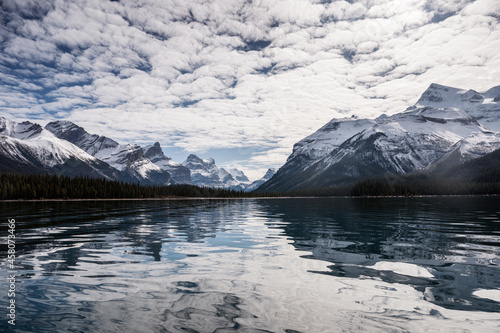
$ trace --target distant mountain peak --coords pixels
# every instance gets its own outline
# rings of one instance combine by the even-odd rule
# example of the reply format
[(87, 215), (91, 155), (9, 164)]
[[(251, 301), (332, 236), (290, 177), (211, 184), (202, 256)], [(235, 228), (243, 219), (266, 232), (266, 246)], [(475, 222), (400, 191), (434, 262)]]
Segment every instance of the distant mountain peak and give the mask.
[(153, 160), (158, 159), (164, 158), (165, 156), (159, 142), (155, 142), (152, 146), (148, 146), (144, 148), (144, 156), (153, 161)]
[(213, 158), (209, 158), (203, 159), (194, 154), (190, 154), (183, 163), (184, 166), (190, 170), (191, 174), (192, 183), (199, 186), (216, 187), (229, 188), (237, 190), (246, 190), (246, 187), (250, 182), (246, 175), (242, 171), (233, 168), (228, 171), (226, 169), (217, 167)]
[(198, 156), (194, 154), (190, 154), (187, 158), (185, 162), (182, 163), (185, 165), (189, 163), (194, 164), (199, 164), (207, 166), (215, 165), (215, 161), (214, 159), (210, 157), (206, 159), (203, 159)]
[(493, 98), (498, 97), (500, 101), (500, 89), (496, 90), (495, 87), (489, 90), (483, 94), (472, 89), (466, 90), (432, 83), (428, 88), (421, 96), (419, 100), (417, 101), (416, 106), (426, 106), (438, 108), (450, 108), (469, 109), (481, 104), (485, 101), (485, 98)]
[(234, 179), (240, 182), (247, 183), (247, 182), (249, 183), (250, 181), (243, 171), (240, 170), (235, 168), (232, 168), (228, 170), (228, 171)]
[(182, 164), (190, 163), (188, 162), (197, 163), (201, 163), (204, 161), (201, 158), (194, 154), (190, 154), (187, 158), (185, 162)]
[(272, 168), (269, 168), (266, 172), (264, 176), (262, 177), (265, 179), (269, 179), (276, 173), (276, 169)]
[(170, 174), (156, 165), (144, 156), (144, 152), (143, 148), (135, 144), (121, 144), (107, 137), (89, 133), (83, 128), (69, 121), (55, 121), (46, 125), (46, 129), (59, 138), (70, 142), (91, 155), (110, 165), (112, 167), (121, 172), (126, 179), (140, 182), (144, 184), (159, 184), (164, 185), (171, 182), (171, 178)]
[(191, 183), (191, 179), (190, 170), (181, 164), (164, 155), (164, 153), (159, 142), (155, 142), (152, 146), (146, 146), (144, 149), (144, 156), (161, 169), (166, 171), (171, 174), (172, 178), (176, 183), (189, 184)]
[(432, 83), (427, 89), (421, 96), (419, 100), (417, 101), (417, 105), (426, 106), (431, 106), (451, 104), (461, 97), (459, 95), (460, 89), (443, 85)]
[(272, 168), (269, 168), (261, 179), (257, 180), (252, 183), (247, 187), (247, 191), (252, 191), (258, 188), (263, 184), (268, 181), (276, 174), (276, 170)]

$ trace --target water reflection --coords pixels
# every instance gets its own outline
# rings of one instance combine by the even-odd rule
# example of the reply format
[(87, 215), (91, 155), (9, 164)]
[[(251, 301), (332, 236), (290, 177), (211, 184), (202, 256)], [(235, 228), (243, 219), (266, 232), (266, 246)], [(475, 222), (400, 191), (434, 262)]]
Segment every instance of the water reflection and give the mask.
[[(304, 258), (318, 259), (334, 263), (327, 274), (355, 278), (365, 277), (378, 278), (384, 281), (409, 284), (425, 294), (426, 299), (442, 306), (457, 309), (477, 309), (492, 311), (500, 311), (498, 303), (475, 297), (472, 292), (479, 289), (500, 288), (500, 221), (499, 200), (495, 197), (445, 197), (441, 198), (380, 198), (339, 200), (325, 199), (277, 200), (266, 203), (266, 210), (272, 216), (279, 215), (283, 222), (274, 226), (284, 229), (284, 234), (290, 237), (296, 249), (312, 252)], [(435, 278), (429, 279), (372, 268), (376, 263), (383, 261), (410, 263), (430, 269)]]
[[(498, 198), (476, 198), (304, 199), (234, 200), (125, 201), (1, 203), (1, 219), (16, 218), (19, 291), (16, 299), (20, 315), (16, 332), (113, 332), (117, 331), (188, 332), (315, 332), (357, 331), (361, 328), (370, 331), (405, 330), (446, 328), (490, 330), (500, 325), (496, 312), (500, 311), (500, 220)], [(7, 247), (3, 242), (0, 254), (5, 259)]]

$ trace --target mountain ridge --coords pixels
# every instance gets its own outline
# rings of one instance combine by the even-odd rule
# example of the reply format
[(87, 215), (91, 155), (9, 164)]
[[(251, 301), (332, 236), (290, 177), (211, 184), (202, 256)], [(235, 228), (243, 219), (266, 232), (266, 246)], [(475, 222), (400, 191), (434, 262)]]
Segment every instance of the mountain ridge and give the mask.
[(173, 161), (170, 157), (165, 156), (159, 142), (144, 147), (134, 144), (121, 144), (111, 138), (89, 133), (82, 127), (70, 121), (60, 120), (48, 123), (45, 128), (37, 124), (29, 122), (15, 122), (0, 116), (0, 172), (11, 172), (29, 174), (43, 174), (47, 173), (74, 176), (84, 176), (102, 178), (146, 185), (192, 184), (200, 186), (215, 187), (245, 191), (251, 183), (243, 172), (237, 169), (226, 170), (216, 166), (213, 157), (203, 160), (195, 155), (190, 155), (191, 159), (201, 161), (207, 165), (212, 173), (202, 169), (205, 178), (201, 177), (197, 178), (197, 172), (195, 167), (193, 172), (194, 180), (191, 170), (181, 163)]
[(390, 116), (384, 115), (374, 119), (360, 119), (356, 117), (337, 119), (333, 119), (315, 132), (296, 143), (292, 152), (285, 163), (270, 180), (259, 187), (256, 191), (261, 192), (305, 190), (343, 185), (385, 174), (406, 174), (435, 167), (442, 163), (460, 163), (467, 160), (480, 157), (500, 147), (500, 94), (500, 86), (494, 87), (482, 94), (475, 91), (443, 86), (433, 83), (421, 96), (416, 104), (399, 113)]

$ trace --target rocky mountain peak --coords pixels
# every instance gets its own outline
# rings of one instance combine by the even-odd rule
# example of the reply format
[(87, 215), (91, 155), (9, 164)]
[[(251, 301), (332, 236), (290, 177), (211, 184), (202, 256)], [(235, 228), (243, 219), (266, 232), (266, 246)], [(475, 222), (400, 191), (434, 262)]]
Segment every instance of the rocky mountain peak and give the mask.
[(71, 142), (91, 155), (95, 156), (102, 151), (116, 148), (119, 146), (118, 142), (106, 137), (88, 133), (85, 129), (69, 121), (56, 121), (48, 123), (44, 128), (59, 138)]
[(461, 100), (464, 102), (477, 103), (479, 104), (483, 102), (484, 101), (484, 97), (481, 94), (474, 90), (471, 89), (461, 95)]
[[(196, 167), (201, 168), (209, 168), (215, 166), (215, 160), (212, 158), (202, 159), (196, 155), (194, 154), (190, 154), (187, 158), (185, 162), (183, 162), (183, 165), (187, 166), (190, 168)], [(189, 164), (190, 166), (187, 165)]]
[(229, 174), (236, 180), (240, 182), (250, 182), (250, 181), (246, 175), (240, 170), (233, 168), (228, 170)]
[(459, 97), (460, 93), (460, 89), (455, 88), (442, 85), (434, 83), (433, 82), (421, 96), (419, 100), (417, 101), (417, 105), (424, 106), (434, 106), (441, 105), (446, 106), (446, 105), (454, 102)]
[(465, 110), (470, 109), (482, 104), (487, 100), (485, 98), (492, 99), (496, 102), (500, 101), (500, 89), (495, 89), (495, 87), (483, 93), (478, 92), (472, 89), (466, 90), (432, 83), (429, 87), (421, 96), (415, 106), (419, 107), (424, 106), (439, 108), (456, 108)]
[(193, 163), (203, 163), (203, 160), (201, 158), (194, 154), (190, 154), (187, 158), (185, 162), (182, 164)]
[(26, 121), (19, 123), (9, 120), (3, 117), (0, 117), (0, 134), (20, 139), (27, 139), (35, 136), (36, 135), (41, 133), (43, 129), (39, 124), (31, 123), (33, 122)]
[(144, 148), (144, 156), (154, 162), (153, 160), (157, 160), (165, 157), (165, 156), (162, 150), (159, 142), (155, 142), (152, 146), (148, 146)]
[(99, 137), (96, 135), (91, 135), (87, 132), (81, 127), (69, 121), (55, 121), (48, 123), (45, 127), (45, 129), (51, 132), (59, 138), (69, 141), (73, 143), (78, 141), (82, 139), (82, 137), (91, 137), (94, 141)]
[(273, 177), (275, 173), (276, 175), (276, 169), (270, 168), (269, 168), (266, 173), (262, 178), (262, 179), (266, 179), (267, 180), (271, 178), (272, 178), (272, 175)]

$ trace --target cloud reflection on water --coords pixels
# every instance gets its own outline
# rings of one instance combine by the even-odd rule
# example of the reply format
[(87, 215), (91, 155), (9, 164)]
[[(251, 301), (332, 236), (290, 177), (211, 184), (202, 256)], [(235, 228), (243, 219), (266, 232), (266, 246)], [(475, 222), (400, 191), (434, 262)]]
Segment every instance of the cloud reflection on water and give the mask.
[[(481, 218), (498, 214), (489, 208), (487, 201), (441, 201), (439, 212), (428, 199), (409, 199), (368, 200), (334, 199), (223, 200), (71, 203), (3, 203), (2, 212), (19, 215), (19, 237), (24, 243), (19, 249), (22, 277), (18, 299), (21, 331), (145, 331), (191, 332), (240, 331), (288, 332), (387, 331), (418, 331), (451, 330), (492, 331), (500, 325), (497, 313), (500, 304), (473, 290), (490, 290), (498, 288), (499, 232), (498, 220)], [(435, 277), (404, 275), (408, 266), (430, 270)], [(464, 211), (469, 212), (468, 223), (463, 223)], [(391, 263), (374, 270), (374, 264)], [(471, 236), (468, 243), (460, 242), (465, 236)], [(452, 214), (457, 204), (461, 209)]]

